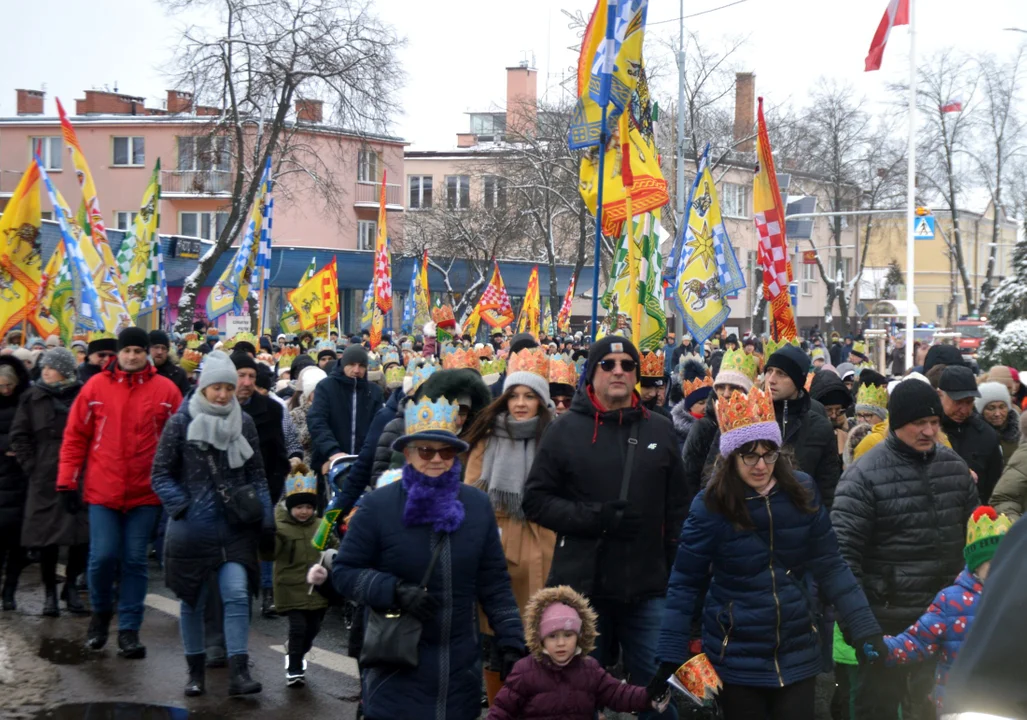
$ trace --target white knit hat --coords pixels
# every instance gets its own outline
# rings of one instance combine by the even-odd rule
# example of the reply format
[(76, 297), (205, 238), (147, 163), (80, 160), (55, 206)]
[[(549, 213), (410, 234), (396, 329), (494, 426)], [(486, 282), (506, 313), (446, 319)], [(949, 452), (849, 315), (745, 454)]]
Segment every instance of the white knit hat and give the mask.
[(989, 403), (999, 401), (1005, 402), (1008, 408), (1012, 406), (1008, 388), (1000, 382), (985, 382), (977, 386), (981, 396), (975, 399), (975, 407), (978, 412), (982, 412)]
[(309, 395), (320, 381), (326, 378), (327, 374), (321, 369), (316, 366), (310, 366), (301, 372), (302, 380), (302, 391), (304, 395)]

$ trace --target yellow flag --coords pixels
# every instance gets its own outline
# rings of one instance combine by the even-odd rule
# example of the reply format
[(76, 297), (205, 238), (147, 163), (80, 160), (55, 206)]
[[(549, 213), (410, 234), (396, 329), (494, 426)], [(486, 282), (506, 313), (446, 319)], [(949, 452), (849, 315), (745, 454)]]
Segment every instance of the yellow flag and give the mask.
[(526, 332), (537, 338), (539, 337), (540, 311), (540, 293), (538, 273), (538, 266), (534, 266), (528, 282), (517, 326), (518, 333)]
[(335, 257), (333, 260), (296, 289), (288, 293), (288, 300), (294, 310), (301, 329), (306, 330), (331, 321), (339, 312), (338, 284)]

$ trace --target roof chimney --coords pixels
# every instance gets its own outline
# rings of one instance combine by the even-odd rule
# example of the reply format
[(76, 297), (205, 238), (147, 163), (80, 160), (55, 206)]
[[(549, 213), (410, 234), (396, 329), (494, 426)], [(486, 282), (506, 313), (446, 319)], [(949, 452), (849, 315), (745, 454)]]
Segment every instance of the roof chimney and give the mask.
[(507, 68), (506, 129), (508, 133), (514, 136), (531, 134), (536, 129), (537, 121), (537, 70), (528, 66), (527, 60), (516, 66)]
[(295, 105), (297, 117), (297, 121), (316, 124), (322, 122), (323, 112), (323, 101), (312, 99), (297, 99)]
[(44, 101), (45, 93), (41, 91), (21, 89), (16, 89), (16, 105), (17, 115), (31, 115), (42, 114), (44, 111)]
[(171, 114), (186, 113), (192, 112), (193, 94), (187, 91), (173, 90), (167, 90), (166, 110)]
[(755, 126), (755, 77), (753, 72), (737, 72), (736, 77), (736, 91), (733, 135), (736, 145), (734, 149), (739, 152), (752, 152), (755, 148), (754, 130)]

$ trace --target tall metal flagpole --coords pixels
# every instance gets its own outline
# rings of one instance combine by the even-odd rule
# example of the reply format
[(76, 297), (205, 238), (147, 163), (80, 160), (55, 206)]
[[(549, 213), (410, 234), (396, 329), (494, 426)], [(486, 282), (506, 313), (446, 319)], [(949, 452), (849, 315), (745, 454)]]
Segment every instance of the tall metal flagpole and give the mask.
[[(679, 220), (679, 230), (683, 230), (683, 224), (687, 222), (687, 215), (685, 211), (685, 203), (684, 142), (685, 86), (684, 17), (684, 0), (680, 0), (679, 19), (678, 80), (677, 141), (675, 150), (677, 166), (676, 182), (677, 188), (676, 198), (677, 212)], [(684, 342), (684, 325), (682, 313), (679, 309), (675, 314), (675, 323), (676, 339), (680, 342)], [(676, 274), (681, 248), (676, 246), (671, 253), (675, 263), (672, 269)], [(678, 233), (683, 238), (683, 231)]]
[(916, 164), (915, 157), (916, 109), (916, 91), (915, 16), (915, 0), (909, 0), (909, 35), (910, 39), (909, 64), (909, 83), (908, 114), (909, 118), (908, 139), (907, 230), (906, 275), (906, 285), (907, 289), (905, 362), (907, 368), (913, 368), (915, 274), (915, 181)]
[(592, 342), (596, 342), (598, 327), (597, 321), (598, 309), (602, 227), (603, 196), (605, 171), (605, 156), (607, 140), (607, 105), (603, 104), (602, 109), (599, 144), (598, 178), (598, 195), (597, 199), (593, 278), (593, 293), (591, 310)]

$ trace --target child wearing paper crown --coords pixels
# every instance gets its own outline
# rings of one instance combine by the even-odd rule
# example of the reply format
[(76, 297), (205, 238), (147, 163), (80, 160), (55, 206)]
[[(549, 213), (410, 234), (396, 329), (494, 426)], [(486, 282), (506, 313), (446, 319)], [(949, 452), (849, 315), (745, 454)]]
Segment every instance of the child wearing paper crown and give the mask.
[(976, 509), (968, 523), (967, 542), (964, 551), (966, 566), (956, 579), (953, 585), (940, 591), (924, 615), (908, 629), (899, 635), (884, 637), (889, 650), (886, 664), (890, 666), (930, 660), (940, 654), (935, 676), (934, 700), (940, 717), (943, 711), (944, 692), (948, 674), (954, 663), (973, 622), (982, 591), (990, 569), (992, 559), (1002, 538), (1013, 525), (1005, 515), (998, 515), (991, 506), (981, 506)]
[(593, 720), (597, 707), (605, 707), (618, 712), (640, 712), (651, 709), (665, 710), (670, 695), (656, 699), (650, 697), (646, 688), (623, 683), (612, 676), (589, 654), (595, 646), (597, 615), (584, 597), (566, 585), (538, 590), (527, 603), (524, 613), (525, 641), (530, 654), (517, 662), (496, 696), (487, 716), (488, 720), (527, 720), (559, 717), (563, 720)]
[(315, 565), (321, 568), (321, 552), (314, 547), (312, 541), (320, 522), (316, 512), (317, 494), (317, 477), (302, 464), (286, 479), (283, 500), (275, 509), (276, 535), (274, 553), (273, 585), (275, 606), (279, 615), (287, 616), (289, 625), (286, 666), (286, 680), (289, 687), (301, 687), (305, 684), (306, 654), (310, 649), (319, 630), (328, 606), (328, 600), (320, 592), (313, 592), (307, 578), (308, 569)]

